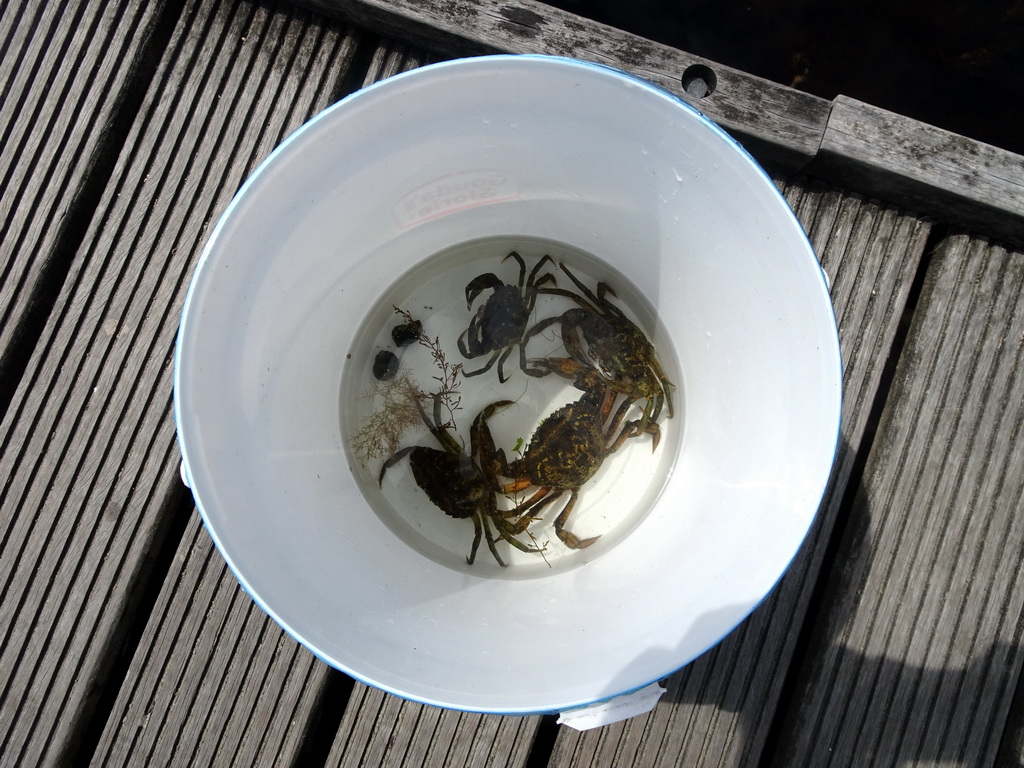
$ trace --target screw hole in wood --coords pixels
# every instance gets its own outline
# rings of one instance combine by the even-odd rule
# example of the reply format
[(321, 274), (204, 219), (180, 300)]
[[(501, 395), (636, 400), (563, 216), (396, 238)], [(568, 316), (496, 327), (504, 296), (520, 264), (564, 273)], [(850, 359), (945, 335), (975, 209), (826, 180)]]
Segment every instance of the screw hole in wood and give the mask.
[(681, 84), (688, 97), (695, 99), (703, 99), (714, 93), (717, 85), (717, 77), (712, 69), (702, 64), (694, 64), (685, 69), (681, 78)]

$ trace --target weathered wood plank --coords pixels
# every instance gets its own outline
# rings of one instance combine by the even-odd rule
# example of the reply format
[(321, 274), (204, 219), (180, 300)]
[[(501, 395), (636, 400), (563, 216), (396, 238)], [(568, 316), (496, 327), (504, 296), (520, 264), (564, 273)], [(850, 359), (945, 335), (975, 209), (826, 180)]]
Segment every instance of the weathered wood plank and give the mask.
[(971, 228), (982, 234), (1024, 245), (1024, 157), (840, 95), (834, 102), (816, 159), (808, 171), (831, 179), (851, 189), (864, 190), (883, 199), (915, 208), (943, 221)]
[(780, 765), (948, 764), (992, 765), (1024, 657), (1021, 616), (1024, 602), (1024, 378), (1024, 252), (1010, 251), (983, 240), (957, 236), (946, 239), (931, 258), (920, 300), (851, 517), (850, 530), (837, 558), (841, 566), (830, 581), (825, 599), (827, 622), (809, 650), (781, 743)]
[(92, 761), (93, 765), (282, 765), (291, 763), (299, 751), (307, 722), (322, 688), (326, 667), (279, 629), (243, 592), (212, 543), (199, 518), (194, 513), (125, 682), (109, 718)]
[(532, 0), (476, 0), (456, 3), (415, 0), (300, 0), (301, 4), (325, 13), (334, 14), (399, 39), (408, 40), (451, 56), (501, 52), (551, 54), (593, 61), (630, 71), (688, 100), (682, 85), (683, 72), (693, 64), (711, 67), (718, 81), (714, 93), (696, 101), (699, 109), (727, 129), (763, 162), (794, 171), (802, 166), (816, 154), (830, 107), (827, 101), (584, 18)]
[(930, 228), (915, 216), (799, 180), (786, 186), (786, 195), (803, 223), (825, 269), (831, 277), (831, 292), (839, 326), (844, 369), (843, 426), (836, 464), (816, 522), (796, 560), (769, 598), (721, 644), (669, 679), (668, 692), (652, 713), (582, 734), (563, 727), (556, 741), (551, 765), (603, 765), (630, 762), (640, 765), (751, 765), (759, 762), (793, 655), (799, 627), (807, 613), (811, 593), (824, 564), (825, 551), (871, 413), (884, 364), (890, 350)]
[(347, 767), (366, 766), (506, 766), (525, 766), (540, 717), (510, 717), (455, 712), (408, 701), (357, 683), (326, 765)]
[(63, 3), (34, 2), (10, 4), (0, 16), (0, 86), (4, 106), (0, 114), (0, 373), (10, 362), (11, 347), (21, 333), (49, 269), (63, 270), (63, 265), (52, 263), (68, 226), (69, 214), (89, 181), (99, 155), (106, 149), (108, 129), (138, 68), (138, 61), (163, 10), (163, 3), (139, 3), (132, 0), (104, 3), (81, 1)]
[(3, 518), (0, 522), (0, 607), (4, 634), (0, 654), (0, 751), (6, 763), (47, 764), (67, 758), (87, 721), (144, 579), (148, 558), (166, 529), (161, 500), (178, 496), (178, 461), (171, 410), (172, 353), (187, 281), (211, 221), (223, 210), (245, 176), (290, 131), (331, 100), (353, 41), (335, 28), (305, 23), (306, 12), (275, 13), (264, 4), (190, 2), (168, 47), (24, 376), (0, 425)]
[(379, 42), (374, 51), (362, 84), (364, 87), (397, 74), (417, 68), (427, 62), (427, 54), (412, 47), (403, 42), (388, 39), (384, 39)]

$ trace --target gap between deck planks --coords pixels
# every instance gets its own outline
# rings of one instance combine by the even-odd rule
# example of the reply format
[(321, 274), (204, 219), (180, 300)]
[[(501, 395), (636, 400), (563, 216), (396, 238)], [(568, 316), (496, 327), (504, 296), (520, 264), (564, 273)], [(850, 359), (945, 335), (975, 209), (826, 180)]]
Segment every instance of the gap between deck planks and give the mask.
[(66, 3), (31, 2), (0, 14), (0, 91), (4, 96), (4, 108), (0, 113), (0, 300), (0, 415), (5, 409), (40, 332), (108, 175), (126, 126), (123, 117), (132, 113), (140, 80), (146, 79), (145, 53), (162, 38), (168, 10), (165, 3), (141, 4), (126, 0), (106, 4), (79, 0)]
[[(1024, 657), (1021, 617), (1024, 604), (1024, 398), (1024, 251), (1009, 251), (982, 238), (947, 237), (930, 260), (917, 312), (851, 517), (851, 527), (840, 554), (841, 569), (832, 576), (824, 602), (827, 618), (807, 653), (789, 717), (778, 743), (784, 746), (776, 765), (854, 766), (872, 764), (994, 765)], [(1020, 761), (1009, 743), (1002, 754), (1007, 761)]]
[(3, 687), (0, 702), (0, 751), (6, 764), (45, 765), (67, 760), (78, 743), (144, 583), (149, 561), (168, 525), (165, 500), (179, 496), (178, 459), (170, 401), (173, 346), (186, 285), (211, 221), (222, 211), (245, 176), (290, 131), (332, 99), (354, 41), (333, 27), (309, 22), (307, 12), (274, 13), (266, 5), (194, 3), (183, 13), (180, 31), (167, 46), (165, 63), (155, 76), (47, 322), (1, 425), (4, 518), (0, 570), (5, 637), (0, 653)]

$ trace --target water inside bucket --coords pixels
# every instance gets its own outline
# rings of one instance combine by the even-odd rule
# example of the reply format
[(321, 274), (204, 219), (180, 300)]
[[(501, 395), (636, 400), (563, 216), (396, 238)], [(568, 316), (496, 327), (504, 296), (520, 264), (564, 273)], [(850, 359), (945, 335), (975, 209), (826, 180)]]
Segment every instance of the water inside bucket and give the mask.
[[(341, 411), (344, 440), (366, 501), (394, 533), (417, 551), (449, 566), (482, 575), (506, 577), (539, 576), (592, 560), (637, 527), (658, 497), (681, 447), (683, 396), (674, 350), (652, 307), (623, 275), (592, 255), (558, 242), (529, 237), (494, 237), (460, 244), (432, 256), (386, 289), (358, 332), (343, 373)], [(584, 367), (574, 362), (564, 342), (585, 315), (620, 313), (642, 330), (653, 345), (664, 374), (646, 376), (662, 396), (640, 397), (616, 420), (624, 395), (613, 401), (574, 385)], [(557, 536), (554, 522), (571, 501), (571, 491), (554, 489), (566, 484), (565, 462), (583, 467), (568, 474), (587, 475), (563, 530), (589, 546), (573, 549)], [(497, 558), (483, 535), (476, 547), (474, 564), (467, 564), (475, 536), (474, 509), (480, 524), (492, 530)], [(537, 429), (550, 416), (565, 417), (550, 440), (544, 444)], [(641, 433), (647, 402), (652, 403), (646, 430)], [(609, 454), (607, 446), (621, 436), (621, 446)], [(565, 320), (537, 327), (548, 317)], [(612, 290), (598, 295), (599, 282)], [(641, 345), (626, 346), (642, 356)], [(529, 507), (528, 499), (548, 501)], [(491, 459), (500, 450), (503, 461)]]

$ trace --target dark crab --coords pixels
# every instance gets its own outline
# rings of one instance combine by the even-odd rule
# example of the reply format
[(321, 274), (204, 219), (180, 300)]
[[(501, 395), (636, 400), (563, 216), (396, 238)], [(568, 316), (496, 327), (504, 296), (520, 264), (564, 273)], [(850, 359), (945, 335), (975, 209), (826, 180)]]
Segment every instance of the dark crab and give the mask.
[[(523, 456), (509, 463), (503, 449), (495, 449), (486, 421), (490, 414), (483, 412), (478, 437), (483, 463), (488, 464), (488, 471), (512, 479), (499, 487), (501, 493), (510, 494), (535, 486), (539, 489), (516, 507), (523, 519), (533, 520), (549, 505), (568, 493), (569, 499), (554, 522), (555, 533), (568, 548), (579, 549), (591, 545), (599, 536), (582, 539), (564, 528), (578, 499), (580, 489), (598, 470), (609, 455), (618, 449), (627, 438), (635, 434), (635, 424), (620, 425), (622, 416), (617, 412), (608, 426), (604, 427), (615, 399), (614, 393), (608, 391), (602, 394), (586, 393), (578, 400), (561, 407), (541, 422), (535, 431)], [(501, 400), (497, 405), (512, 404)]]
[(608, 297), (616, 294), (606, 283), (598, 283), (596, 294), (586, 287), (563, 263), (561, 268), (584, 295), (557, 288), (545, 288), (542, 293), (567, 297), (579, 305), (557, 316), (544, 319), (532, 327), (523, 338), (523, 347), (532, 338), (553, 325), (559, 325), (561, 338), (569, 357), (534, 358), (528, 361), (526, 371), (532, 375), (541, 376), (554, 373), (572, 380), (576, 387), (586, 392), (600, 391), (606, 388), (625, 396), (624, 409), (641, 400), (646, 400), (640, 419), (631, 423), (634, 434), (651, 433), (657, 442), (660, 431), (655, 423), (665, 406), (670, 419), (674, 414), (671, 393), (674, 386), (665, 374), (653, 345), (646, 336)]
[(519, 264), (519, 277), (517, 285), (504, 284), (494, 273), (485, 273), (473, 279), (466, 287), (467, 309), (471, 308), (475, 298), (485, 290), (492, 289), (492, 293), (478, 309), (467, 328), (457, 340), (459, 350), (465, 358), (470, 359), (492, 354), (487, 363), (479, 370), (462, 372), (466, 377), (484, 374), (497, 362), (499, 381), (503, 383), (508, 380), (503, 367), (516, 345), (520, 345), (520, 366), (526, 370), (526, 360), (522, 341), (540, 286), (556, 282), (551, 272), (538, 276), (541, 268), (553, 260), (545, 254), (527, 275), (525, 262), (517, 252), (511, 251), (502, 261), (512, 258)]
[[(495, 559), (502, 567), (506, 565), (497, 551), (492, 525), (498, 537), (524, 552), (538, 552), (543, 551), (524, 543), (514, 537), (524, 531), (533, 518), (523, 513), (523, 509), (499, 510), (497, 506), (497, 493), (500, 483), (491, 472), (485, 470), (473, 458), (480, 456), (480, 435), (486, 421), (500, 404), (488, 406), (475, 418), (471, 433), (471, 453), (467, 455), (458, 442), (441, 423), (441, 398), (435, 395), (433, 422), (416, 402), (424, 422), (444, 450), (420, 446), (409, 446), (398, 451), (383, 463), (377, 482), (381, 485), (386, 471), (408, 456), (415, 481), (433, 503), (448, 515), (458, 519), (470, 518), (473, 522), (475, 533), (467, 563), (473, 564), (482, 536), (486, 537), (487, 545)], [(493, 457), (489, 456), (488, 469), (494, 465)]]

